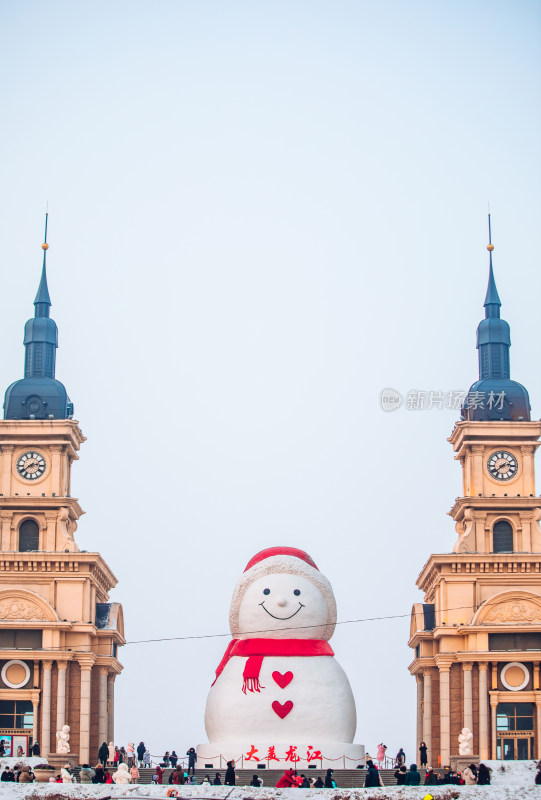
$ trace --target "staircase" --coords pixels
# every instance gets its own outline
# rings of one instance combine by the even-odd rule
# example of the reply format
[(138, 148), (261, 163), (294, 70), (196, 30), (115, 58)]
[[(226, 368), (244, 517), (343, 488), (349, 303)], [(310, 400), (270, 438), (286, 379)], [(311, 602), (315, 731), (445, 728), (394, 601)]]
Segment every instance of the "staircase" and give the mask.
[[(256, 769), (252, 770), (236, 770), (236, 786), (245, 786), (249, 785), (255, 773), (263, 780), (263, 787), (275, 787), (278, 780), (284, 774), (284, 770), (268, 769), (262, 770)], [(338, 788), (364, 788), (366, 769), (336, 769), (332, 774)], [(219, 770), (199, 770), (194, 771), (199, 785), (207, 774), (212, 781), (217, 771), (221, 773), (222, 783), (225, 773), (225, 769)], [(397, 784), (394, 775), (395, 769), (381, 769), (380, 773), (386, 786), (393, 786)], [(138, 784), (150, 784), (155, 770), (151, 768), (139, 768), (140, 777)], [(326, 769), (307, 769), (298, 771), (310, 778), (321, 777), (324, 781)], [(163, 779), (164, 793), (169, 787), (168, 782), (172, 769), (166, 769)], [(71, 771), (79, 779), (79, 766)]]

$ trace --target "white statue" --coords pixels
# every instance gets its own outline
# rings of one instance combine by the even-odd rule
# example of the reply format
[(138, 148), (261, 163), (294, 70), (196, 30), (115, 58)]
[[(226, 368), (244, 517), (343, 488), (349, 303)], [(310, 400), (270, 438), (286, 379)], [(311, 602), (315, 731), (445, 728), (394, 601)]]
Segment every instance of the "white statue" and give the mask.
[(131, 777), (126, 763), (120, 763), (117, 770), (113, 775), (112, 778), (115, 783), (120, 784), (129, 784), (131, 781)]
[(473, 734), (470, 729), (465, 727), (463, 728), (461, 733), (458, 737), (459, 747), (459, 755), (468, 755), (472, 753)]
[(60, 731), (57, 731), (56, 735), (57, 745), (56, 752), (60, 754), (66, 754), (70, 752), (69, 740), (70, 736), (70, 725), (64, 725)]

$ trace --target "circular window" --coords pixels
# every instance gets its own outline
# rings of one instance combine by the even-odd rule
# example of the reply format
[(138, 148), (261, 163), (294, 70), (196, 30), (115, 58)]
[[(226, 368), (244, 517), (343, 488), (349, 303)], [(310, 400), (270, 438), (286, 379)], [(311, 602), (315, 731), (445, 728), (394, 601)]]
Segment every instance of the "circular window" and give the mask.
[(528, 669), (522, 664), (518, 662), (511, 662), (502, 669), (501, 676), (501, 680), (504, 686), (510, 691), (519, 691), (525, 688), (529, 681), (530, 677)]
[(11, 688), (16, 689), (23, 687), (27, 683), (30, 678), (30, 670), (28, 666), (25, 662), (18, 660), (11, 660), (5, 663), (1, 671), (1, 676), (4, 683)]

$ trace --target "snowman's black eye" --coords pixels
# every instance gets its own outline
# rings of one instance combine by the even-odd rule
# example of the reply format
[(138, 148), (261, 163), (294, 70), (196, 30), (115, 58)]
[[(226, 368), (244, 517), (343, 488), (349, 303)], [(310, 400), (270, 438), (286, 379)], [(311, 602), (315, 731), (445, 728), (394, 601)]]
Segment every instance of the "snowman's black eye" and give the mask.
[(299, 596), (301, 592), (299, 591), (301, 590), (295, 589), (293, 593), (294, 593), (295, 596)]
[(265, 595), (269, 595), (270, 593), (270, 589), (267, 588), (263, 590), (263, 594)]

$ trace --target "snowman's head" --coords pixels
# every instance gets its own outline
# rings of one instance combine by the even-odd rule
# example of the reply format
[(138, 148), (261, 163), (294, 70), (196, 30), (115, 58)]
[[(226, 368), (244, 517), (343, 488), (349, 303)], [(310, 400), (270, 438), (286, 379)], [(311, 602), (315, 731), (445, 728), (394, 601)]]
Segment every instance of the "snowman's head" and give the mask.
[(293, 548), (279, 547), (261, 551), (248, 564), (234, 591), (230, 614), (231, 633), (237, 638), (282, 638), (331, 639), (336, 622), (336, 604), (330, 583), (319, 571), (312, 559), (305, 552)]

